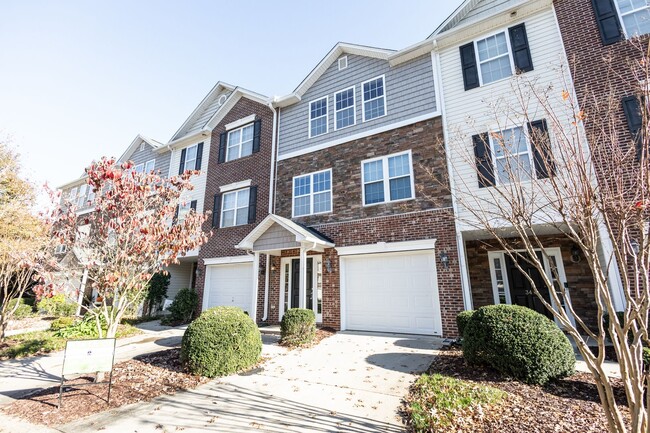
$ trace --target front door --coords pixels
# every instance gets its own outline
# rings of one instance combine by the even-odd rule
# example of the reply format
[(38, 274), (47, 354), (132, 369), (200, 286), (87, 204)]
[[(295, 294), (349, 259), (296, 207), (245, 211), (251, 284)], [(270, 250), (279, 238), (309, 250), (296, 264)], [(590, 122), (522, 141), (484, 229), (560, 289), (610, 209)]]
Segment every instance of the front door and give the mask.
[[(299, 307), (300, 270), (300, 259), (292, 259), (291, 268), (292, 272), (291, 289), (291, 307), (295, 308)], [(306, 302), (306, 308), (311, 309), (313, 304), (313, 258), (307, 258), (307, 279)]]
[[(505, 260), (511, 299), (512, 303), (530, 308), (552, 319), (552, 314), (544, 306), (541, 301), (535, 294), (530, 281), (517, 267), (513, 259), (506, 255)], [(517, 262), (522, 269), (530, 276), (539, 292), (549, 304), (551, 303), (549, 291), (539, 271), (522, 257), (517, 257)], [(537, 253), (541, 261), (541, 253)]]

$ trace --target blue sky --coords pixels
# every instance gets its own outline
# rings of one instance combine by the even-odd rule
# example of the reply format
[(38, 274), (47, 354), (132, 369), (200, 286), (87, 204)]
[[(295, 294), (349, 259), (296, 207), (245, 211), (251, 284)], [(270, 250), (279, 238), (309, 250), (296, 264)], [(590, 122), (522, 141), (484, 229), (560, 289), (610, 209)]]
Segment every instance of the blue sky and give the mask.
[(248, 88), (268, 96), (282, 95), (291, 92), (336, 42), (342, 41), (386, 48), (399, 49), (425, 39), (462, 1), (420, 0), (388, 1), (384, 0), (277, 1), (254, 2), (121, 0), (99, 1), (52, 1), (1, 0), (0, 8), (0, 135), (9, 135), (18, 149), (27, 175), (36, 182), (57, 186), (78, 177), (92, 160), (104, 155), (119, 157), (138, 132), (165, 143), (218, 80)]

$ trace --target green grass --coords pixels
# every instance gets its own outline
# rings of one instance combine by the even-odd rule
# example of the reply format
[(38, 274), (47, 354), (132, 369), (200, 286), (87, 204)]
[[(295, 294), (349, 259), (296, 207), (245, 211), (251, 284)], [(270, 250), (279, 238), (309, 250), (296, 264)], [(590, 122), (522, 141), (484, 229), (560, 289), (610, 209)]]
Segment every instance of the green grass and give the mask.
[[(26, 357), (40, 355), (65, 349), (67, 339), (62, 337), (57, 336), (55, 332), (47, 330), (26, 333), (8, 337), (0, 345), (0, 360)], [(117, 334), (117, 338), (123, 338), (141, 333), (140, 330), (130, 325), (120, 325)], [(89, 339), (96, 338), (96, 336), (79, 337), (79, 339)]]
[(413, 385), (407, 403), (406, 411), (415, 432), (445, 431), (457, 417), (470, 417), (476, 412), (478, 408), (496, 404), (505, 398), (506, 393), (494, 388), (437, 374), (423, 374)]

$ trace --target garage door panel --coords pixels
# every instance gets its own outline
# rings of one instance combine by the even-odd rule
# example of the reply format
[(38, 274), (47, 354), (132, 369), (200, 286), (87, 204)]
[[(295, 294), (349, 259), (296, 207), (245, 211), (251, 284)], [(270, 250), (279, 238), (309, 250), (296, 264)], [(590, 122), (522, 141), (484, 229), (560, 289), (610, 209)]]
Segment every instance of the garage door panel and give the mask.
[(253, 267), (252, 263), (243, 263), (239, 264), (217, 265), (209, 266), (210, 277), (207, 282), (210, 285), (206, 288), (208, 295), (207, 307), (210, 308), (216, 306), (235, 306), (241, 308), (245, 311), (251, 312), (253, 291)]
[(436, 284), (435, 269), (435, 257), (432, 251), (342, 257), (345, 263), (344, 283), (345, 287), (345, 301), (346, 329), (359, 330), (429, 334), (441, 334), (440, 309)]

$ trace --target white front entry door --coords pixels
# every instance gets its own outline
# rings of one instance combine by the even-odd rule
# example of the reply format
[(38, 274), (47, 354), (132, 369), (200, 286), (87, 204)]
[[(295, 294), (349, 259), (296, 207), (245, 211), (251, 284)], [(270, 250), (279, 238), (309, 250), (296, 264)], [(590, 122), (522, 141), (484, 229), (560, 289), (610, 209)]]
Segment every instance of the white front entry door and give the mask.
[(345, 329), (372, 331), (438, 335), (442, 335), (442, 326), (437, 284), (435, 256), (433, 250), (386, 253), (346, 256), (341, 257), (342, 265), (341, 281)]
[(207, 293), (207, 301), (204, 307), (209, 308), (217, 306), (234, 306), (239, 307), (250, 314), (252, 314), (252, 301), (254, 285), (253, 276), (253, 263), (248, 262), (246, 263), (226, 264), (212, 265), (206, 266), (206, 282), (205, 289)]

